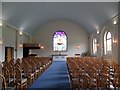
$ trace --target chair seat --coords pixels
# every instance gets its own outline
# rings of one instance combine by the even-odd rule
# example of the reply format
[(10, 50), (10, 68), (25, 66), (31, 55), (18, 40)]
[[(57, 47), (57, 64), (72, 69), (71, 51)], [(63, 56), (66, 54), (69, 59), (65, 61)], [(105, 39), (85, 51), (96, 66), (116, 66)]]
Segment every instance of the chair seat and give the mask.
[(15, 80), (12, 78), (10, 78), (10, 82), (13, 82)]
[(26, 83), (27, 79), (28, 78), (22, 78), (22, 83)]
[(33, 77), (34, 75), (34, 73), (31, 74), (30, 73), (28, 77)]
[(43, 69), (43, 67), (40, 67), (40, 69)]
[(37, 74), (39, 71), (40, 70), (36, 70)]
[(23, 83), (21, 84), (26, 83), (27, 79), (28, 78), (22, 78), (22, 80), (18, 82), (21, 83), (19, 82)]

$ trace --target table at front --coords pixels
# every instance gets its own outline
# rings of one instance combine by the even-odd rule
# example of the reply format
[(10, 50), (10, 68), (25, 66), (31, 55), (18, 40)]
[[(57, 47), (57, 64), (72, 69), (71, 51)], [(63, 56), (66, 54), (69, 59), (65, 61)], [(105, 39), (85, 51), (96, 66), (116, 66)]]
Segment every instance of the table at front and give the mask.
[(66, 54), (63, 54), (59, 55), (52, 55), (52, 57), (53, 61), (66, 61), (67, 54), (66, 56)]

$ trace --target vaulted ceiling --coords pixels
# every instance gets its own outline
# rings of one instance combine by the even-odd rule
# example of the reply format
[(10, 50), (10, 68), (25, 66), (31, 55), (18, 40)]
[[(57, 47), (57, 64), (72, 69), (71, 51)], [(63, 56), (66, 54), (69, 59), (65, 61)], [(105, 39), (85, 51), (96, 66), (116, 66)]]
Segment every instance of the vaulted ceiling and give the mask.
[(24, 29), (22, 30), (32, 35), (33, 33), (45, 23), (56, 20), (65, 20), (73, 22), (81, 26), (89, 33), (94, 32), (96, 29), (97, 28), (113, 17), (118, 14), (118, 3), (116, 2), (3, 2), (2, 5), (2, 19), (15, 26), (19, 28), (20, 28)]

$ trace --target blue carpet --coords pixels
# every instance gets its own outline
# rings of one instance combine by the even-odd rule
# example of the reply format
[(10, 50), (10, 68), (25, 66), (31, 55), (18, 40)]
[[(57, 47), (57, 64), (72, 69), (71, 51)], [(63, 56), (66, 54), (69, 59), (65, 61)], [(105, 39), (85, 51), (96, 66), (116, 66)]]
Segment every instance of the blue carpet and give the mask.
[(35, 81), (34, 82), (29, 88), (29, 90), (35, 89), (36, 90), (36, 89), (40, 90), (44, 90), (42, 89), (47, 90), (57, 90), (55, 89), (60, 90), (70, 90), (70, 84), (68, 74), (66, 63), (66, 61), (53, 61), (51, 66), (44, 72), (43, 73), (39, 78)]

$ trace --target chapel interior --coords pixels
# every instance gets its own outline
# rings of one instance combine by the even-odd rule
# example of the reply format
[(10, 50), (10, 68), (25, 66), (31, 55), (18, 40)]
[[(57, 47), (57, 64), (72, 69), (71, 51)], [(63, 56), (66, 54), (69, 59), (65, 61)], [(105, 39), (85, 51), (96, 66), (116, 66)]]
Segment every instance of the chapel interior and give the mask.
[(120, 49), (120, 19), (119, 15), (120, 11), (120, 2), (0, 2), (0, 90), (30, 90), (34, 89), (43, 90), (120, 90), (120, 55), (119, 57)]

